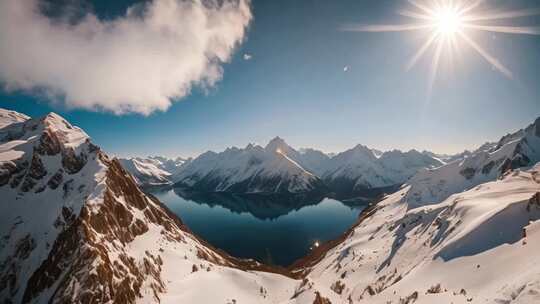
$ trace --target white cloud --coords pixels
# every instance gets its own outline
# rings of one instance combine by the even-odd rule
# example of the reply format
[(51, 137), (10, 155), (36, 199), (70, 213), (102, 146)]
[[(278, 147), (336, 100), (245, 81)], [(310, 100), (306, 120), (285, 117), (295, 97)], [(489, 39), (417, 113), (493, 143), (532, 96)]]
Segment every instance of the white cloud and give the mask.
[(249, 0), (155, 0), (146, 4), (128, 8), (126, 15), (110, 21), (101, 21), (91, 13), (75, 24), (63, 23), (57, 19), (53, 20), (40, 13), (38, 0), (0, 0), (0, 80), (8, 90), (44, 90), (48, 96), (56, 96), (52, 100), (64, 102), (68, 107), (110, 111), (119, 114), (133, 112), (148, 114), (157, 110), (166, 110), (173, 100), (186, 96), (194, 85), (206, 88), (215, 84), (222, 76), (221, 63), (228, 61), (235, 47), (243, 40), (252, 17)]
[(243, 59), (247, 61), (251, 60), (252, 59), (252, 55), (247, 53), (246, 52), (243, 56)]

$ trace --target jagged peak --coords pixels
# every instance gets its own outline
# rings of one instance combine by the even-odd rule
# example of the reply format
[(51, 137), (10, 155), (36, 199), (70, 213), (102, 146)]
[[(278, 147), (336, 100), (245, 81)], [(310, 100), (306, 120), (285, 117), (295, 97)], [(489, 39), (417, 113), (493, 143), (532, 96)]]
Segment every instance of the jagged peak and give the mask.
[(276, 137), (269, 141), (270, 142), (266, 145), (265, 150), (270, 151), (276, 151), (281, 150), (279, 151), (285, 152), (292, 149), (285, 141), (285, 140), (278, 136), (276, 136)]
[(0, 109), (0, 129), (12, 124), (26, 121), (30, 119), (30, 117), (24, 114), (14, 111), (1, 108)]
[(267, 145), (278, 144), (285, 144), (286, 146), (286, 143), (284, 139), (278, 136), (275, 137), (269, 141)]
[(50, 113), (35, 121), (38, 123), (42, 123), (44, 128), (53, 133), (57, 136), (59, 141), (66, 146), (71, 147), (76, 147), (88, 141), (90, 137), (81, 129), (77, 127), (72, 125), (65, 119), (61, 116), (51, 111)]
[(366, 155), (371, 157), (371, 156), (375, 157), (375, 156), (374, 152), (370, 148), (366, 146), (361, 144), (357, 144), (356, 146), (349, 150), (344, 152), (345, 153), (349, 152), (347, 151), (357, 154)]

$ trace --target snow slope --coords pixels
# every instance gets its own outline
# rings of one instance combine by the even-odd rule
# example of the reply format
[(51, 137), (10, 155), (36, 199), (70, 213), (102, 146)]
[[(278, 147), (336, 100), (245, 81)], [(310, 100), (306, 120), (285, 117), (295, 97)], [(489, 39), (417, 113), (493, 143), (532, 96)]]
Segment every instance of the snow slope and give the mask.
[(175, 159), (171, 159), (158, 156), (151, 156), (153, 157), (143, 158), (138, 157), (132, 158), (121, 158), (119, 160), (126, 170), (134, 176), (138, 184), (144, 187), (145, 186), (168, 185), (172, 184), (172, 177), (180, 172), (187, 160), (179, 157)]
[(540, 303), (540, 184), (540, 164), (528, 171), (515, 170), (507, 172), (502, 179), (482, 184), (470, 190), (452, 195), (440, 203), (411, 208), (408, 194), (415, 185), (408, 185), (386, 198), (370, 210), (370, 216), (366, 216), (332, 249), (323, 248), (321, 253), (298, 265), (297, 272), (308, 274), (290, 303), (313, 303), (316, 298), (328, 300), (335, 303)]
[[(298, 282), (278, 274), (256, 271), (261, 266), (251, 261), (240, 261), (214, 249), (195, 236), (171, 213), (158, 201), (140, 191), (132, 176), (126, 172), (117, 160), (109, 157), (89, 140), (88, 134), (53, 113), (41, 118), (10, 121), (0, 118), (4, 126), (0, 131), (5, 135), (0, 141), (0, 233), (0, 303), (154, 303), (160, 301), (166, 303), (277, 303), (287, 299)], [(207, 292), (208, 286), (212, 286), (212, 292)]]

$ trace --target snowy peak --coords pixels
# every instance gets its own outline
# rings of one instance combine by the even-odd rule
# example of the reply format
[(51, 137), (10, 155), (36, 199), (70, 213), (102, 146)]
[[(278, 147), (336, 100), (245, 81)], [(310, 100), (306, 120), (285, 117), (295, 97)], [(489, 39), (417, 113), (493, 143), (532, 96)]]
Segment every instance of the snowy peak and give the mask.
[(173, 159), (160, 156), (153, 156), (146, 158), (137, 157), (133, 158), (126, 158), (120, 159), (120, 163), (124, 166), (124, 168), (134, 176), (138, 184), (143, 187), (149, 187), (169, 185), (172, 185), (173, 176), (179, 173), (187, 162), (188, 161), (180, 157)]
[(4, 109), (0, 109), (0, 129), (1, 129), (11, 124), (16, 123), (23, 122), (31, 118), (23, 114), (17, 112)]
[(392, 189), (404, 183), (421, 169), (437, 167), (443, 163), (433, 157), (414, 150), (405, 153), (398, 150), (383, 152), (379, 151), (377, 156), (373, 150), (363, 145), (357, 145), (354, 148), (338, 154), (330, 159), (327, 169), (322, 176), (324, 182), (341, 195), (350, 196), (376, 196)]
[(269, 141), (269, 143), (265, 146), (265, 150), (268, 152), (273, 152), (287, 154), (294, 151), (295, 152), (285, 141), (285, 140), (279, 137), (276, 137)]
[(494, 180), (510, 170), (531, 166), (540, 161), (540, 137), (538, 132), (539, 118), (534, 123), (525, 128), (502, 137), (497, 144), (486, 144), (460, 161), (455, 161), (434, 169), (420, 172), (410, 180), (411, 189), (409, 193), (411, 206), (417, 206), (439, 202), (454, 193), (469, 189), (479, 184)]
[(234, 147), (219, 153), (209, 151), (196, 158), (190, 163), (174, 178), (178, 187), (188, 188), (195, 191), (210, 192), (255, 193), (308, 193), (320, 191), (323, 186), (319, 178), (303, 167), (298, 152), (286, 144), (283, 139), (276, 137), (267, 144), (265, 148), (255, 145), (249, 145), (242, 149)]
[(341, 158), (342, 157), (353, 159), (361, 159), (376, 160), (377, 158), (373, 150), (364, 145), (358, 144), (353, 148), (344, 152), (337, 155), (336, 157), (337, 157), (341, 154)]

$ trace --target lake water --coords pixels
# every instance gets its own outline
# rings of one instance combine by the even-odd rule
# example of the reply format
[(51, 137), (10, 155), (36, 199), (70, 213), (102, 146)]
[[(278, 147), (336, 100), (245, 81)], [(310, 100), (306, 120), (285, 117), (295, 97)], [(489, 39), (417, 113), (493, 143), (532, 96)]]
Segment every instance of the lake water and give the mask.
[(253, 196), (248, 197), (231, 195), (208, 195), (185, 198), (173, 190), (152, 193), (178, 216), (193, 231), (214, 246), (219, 248), (234, 256), (242, 258), (252, 258), (265, 263), (284, 266), (290, 265), (296, 260), (306, 255), (315, 244), (337, 238), (355, 222), (360, 212), (365, 208), (365, 204), (348, 205), (333, 199), (308, 199), (304, 198)]

